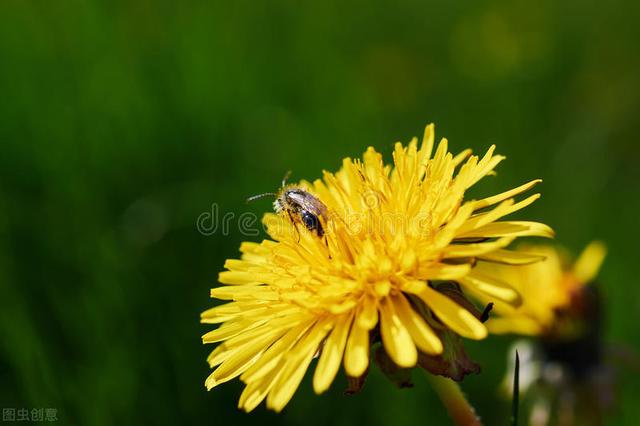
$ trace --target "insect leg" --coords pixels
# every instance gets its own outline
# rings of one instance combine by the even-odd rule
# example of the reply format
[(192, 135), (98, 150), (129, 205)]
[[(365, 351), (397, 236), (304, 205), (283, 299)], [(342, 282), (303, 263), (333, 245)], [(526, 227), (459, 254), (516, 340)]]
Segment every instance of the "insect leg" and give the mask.
[(294, 219), (289, 209), (286, 209), (287, 215), (288, 215), (290, 220), (294, 226), (295, 231), (296, 229), (297, 237), (297, 243), (301, 242), (300, 241), (300, 234), (299, 230), (297, 226), (297, 222)]

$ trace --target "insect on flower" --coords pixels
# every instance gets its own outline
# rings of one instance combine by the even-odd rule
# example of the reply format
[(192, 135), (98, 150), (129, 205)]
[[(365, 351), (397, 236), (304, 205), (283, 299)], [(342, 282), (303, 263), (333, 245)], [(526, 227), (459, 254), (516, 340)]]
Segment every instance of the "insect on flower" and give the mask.
[[(372, 361), (402, 386), (408, 383), (399, 372), (419, 366), (434, 374), (463, 377), (460, 369), (470, 370), (475, 365), (461, 353), (460, 338), (484, 339), (489, 331), (461, 292), (515, 306), (522, 302), (519, 293), (490, 273), (480, 274), (476, 265), (487, 262), (520, 265), (539, 258), (506, 249), (516, 238), (528, 236), (553, 237), (553, 230), (540, 222), (500, 220), (506, 215), (525, 208), (541, 196), (537, 193), (517, 202), (514, 198), (541, 182), (537, 179), (514, 188), (479, 200), (467, 200), (465, 192), (494, 170), (504, 157), (495, 154), (493, 145), (482, 157), (472, 155), (469, 149), (455, 155), (449, 151), (446, 138), (435, 147), (434, 125), (428, 125), (420, 146), (416, 137), (408, 145), (395, 144), (392, 163), (385, 163), (381, 154), (369, 147), (360, 159), (344, 159), (338, 172), (324, 172), (321, 179), (289, 186), (285, 179), (280, 190), (250, 198), (274, 197), (276, 214), (267, 212), (263, 219), (269, 237), (260, 242), (242, 242), (240, 259), (228, 259), (218, 278), (221, 285), (210, 290), (214, 299), (227, 301), (200, 314), (202, 323), (220, 325), (202, 336), (203, 344), (217, 344), (206, 360), (213, 370), (204, 383), (209, 390), (238, 377), (245, 385), (237, 406), (249, 413), (265, 400), (268, 408), (281, 412), (290, 401), (316, 357), (312, 389), (318, 394), (328, 391), (343, 365), (352, 392), (361, 387)], [(297, 242), (292, 228), (299, 230)], [(370, 357), (375, 346), (376, 357)]]
[(302, 223), (307, 230), (315, 233), (320, 237), (324, 236), (324, 232), (323, 221), (326, 225), (327, 219), (327, 208), (318, 198), (298, 186), (285, 185), (290, 173), (289, 171), (282, 180), (281, 187), (278, 193), (269, 192), (256, 195), (248, 198), (247, 203), (268, 196), (276, 197), (273, 204), (275, 212), (279, 214), (285, 212), (296, 228), (298, 223)]

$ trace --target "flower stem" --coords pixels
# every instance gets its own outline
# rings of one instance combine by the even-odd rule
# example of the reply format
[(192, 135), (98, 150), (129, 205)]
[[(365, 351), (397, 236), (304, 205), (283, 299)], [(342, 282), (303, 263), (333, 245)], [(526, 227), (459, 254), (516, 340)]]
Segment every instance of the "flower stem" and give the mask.
[(476, 414), (474, 409), (469, 403), (457, 383), (450, 379), (431, 374), (427, 374), (434, 390), (435, 390), (455, 425), (462, 426), (482, 426), (482, 423)]

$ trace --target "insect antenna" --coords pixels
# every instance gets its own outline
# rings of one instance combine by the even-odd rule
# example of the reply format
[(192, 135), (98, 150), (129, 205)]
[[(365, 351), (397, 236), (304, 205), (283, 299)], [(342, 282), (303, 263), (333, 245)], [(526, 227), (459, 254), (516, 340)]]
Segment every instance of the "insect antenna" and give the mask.
[(265, 193), (264, 193), (256, 195), (249, 197), (246, 199), (246, 203), (249, 203), (256, 200), (270, 196), (276, 197), (278, 195), (275, 193), (271, 192), (267, 192)]
[(282, 187), (286, 187), (285, 186), (291, 174), (291, 170), (289, 170), (284, 176), (282, 180), (281, 185)]

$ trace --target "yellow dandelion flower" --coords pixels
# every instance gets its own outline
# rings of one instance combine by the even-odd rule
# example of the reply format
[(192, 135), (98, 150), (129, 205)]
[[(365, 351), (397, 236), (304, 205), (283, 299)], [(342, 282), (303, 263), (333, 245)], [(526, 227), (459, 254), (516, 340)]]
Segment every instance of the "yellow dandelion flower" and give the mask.
[(385, 165), (380, 154), (370, 147), (361, 160), (344, 159), (338, 173), (324, 172), (322, 180), (295, 185), (322, 201), (328, 213), (320, 217), (325, 233), (310, 232), (291, 214), (266, 214), (264, 219), (271, 239), (260, 243), (246, 242), (241, 245), (242, 258), (228, 260), (218, 279), (223, 286), (210, 290), (213, 298), (231, 301), (203, 312), (201, 322), (222, 325), (202, 337), (205, 343), (219, 343), (208, 358), (209, 365), (215, 369), (205, 382), (208, 389), (239, 376), (246, 386), (240, 398), (239, 407), (249, 412), (266, 398), (267, 407), (279, 412), (290, 401), (314, 357), (318, 357), (312, 385), (317, 394), (328, 390), (342, 363), (347, 377), (362, 377), (369, 365), (371, 337), (376, 332), (392, 362), (402, 368), (415, 367), (420, 353), (435, 355), (443, 352), (443, 343), (433, 328), (433, 319), (463, 337), (482, 340), (487, 334), (485, 326), (468, 310), (433, 288), (433, 281), (454, 280), (471, 294), (515, 304), (519, 303), (519, 294), (504, 282), (473, 268), (477, 261), (517, 264), (533, 261), (530, 255), (504, 249), (515, 239), (522, 236), (552, 236), (552, 230), (544, 224), (525, 221), (499, 221), (505, 216), (527, 206), (540, 197), (536, 194), (517, 202), (512, 198), (534, 187), (538, 180), (481, 200), (464, 200), (465, 191), (490, 173), (505, 158), (495, 154), (493, 145), (481, 159), (467, 150), (455, 156), (448, 152), (448, 140), (442, 139), (433, 155), (434, 126), (428, 125), (420, 148), (415, 137), (406, 147), (397, 142), (393, 154), (393, 165)]
[(540, 257), (541, 261), (528, 265), (515, 268), (510, 268), (499, 265), (480, 265), (478, 269), (496, 276), (509, 283), (522, 294), (523, 302), (521, 306), (515, 307), (497, 301), (493, 311), (499, 316), (488, 320), (487, 326), (491, 332), (496, 334), (509, 333), (528, 335), (536, 335), (548, 333), (558, 325), (558, 315), (569, 307), (584, 286), (594, 280), (607, 253), (603, 244), (599, 242), (592, 242), (585, 249), (573, 265), (568, 264), (566, 255), (554, 247), (546, 245), (523, 246), (518, 249), (519, 253)]

